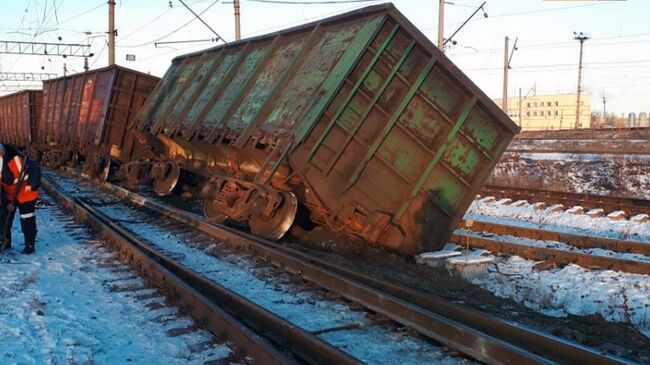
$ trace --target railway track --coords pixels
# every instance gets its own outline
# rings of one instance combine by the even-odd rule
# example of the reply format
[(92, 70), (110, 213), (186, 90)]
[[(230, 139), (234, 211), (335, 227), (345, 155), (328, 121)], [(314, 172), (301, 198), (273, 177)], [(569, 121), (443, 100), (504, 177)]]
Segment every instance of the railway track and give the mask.
[[(601, 269), (619, 271), (637, 274), (650, 275), (650, 261), (647, 257), (650, 244), (639, 242), (594, 237), (495, 223), (473, 220), (462, 221), (463, 228), (455, 232), (450, 241), (461, 246), (484, 249), (497, 254), (505, 254), (516, 255), (530, 260), (547, 261), (556, 266), (561, 266), (571, 263), (590, 269)], [(637, 253), (628, 258), (616, 256), (616, 253)], [(597, 251), (601, 249), (611, 252)]]
[(609, 211), (614, 211), (623, 210), (627, 215), (640, 214), (650, 214), (650, 200), (608, 196), (580, 193), (575, 193), (555, 191), (503, 186), (485, 185), (480, 193), (483, 196), (492, 196), (517, 200), (526, 200), (531, 203), (536, 202), (544, 202), (548, 204), (562, 204), (568, 208), (575, 205), (580, 206), (586, 209), (594, 209), (599, 208)]
[(105, 184), (105, 188), (111, 192), (162, 216), (172, 219), (220, 241), (231, 249), (251, 254), (257, 258), (331, 292), (416, 331), (423, 336), (444, 344), (485, 363), (600, 363), (605, 364), (626, 363), (625, 360), (605, 355), (587, 347), (508, 322), (421, 292), (351, 270), (313, 256), (284, 247), (275, 243), (260, 239), (230, 228), (213, 224), (194, 214), (163, 204), (113, 185)]

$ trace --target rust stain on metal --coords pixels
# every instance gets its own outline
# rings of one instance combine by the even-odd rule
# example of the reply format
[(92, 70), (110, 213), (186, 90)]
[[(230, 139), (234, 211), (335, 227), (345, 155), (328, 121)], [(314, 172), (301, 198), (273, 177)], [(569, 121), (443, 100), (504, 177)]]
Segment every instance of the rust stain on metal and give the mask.
[(369, 7), (280, 32), (177, 57), (135, 121), (141, 135), (160, 149), (155, 152), (184, 171), (201, 176), (207, 215), (216, 221), (229, 218), (250, 223), (251, 229), (264, 237), (280, 237), (284, 233), (262, 222), (275, 221), (287, 226), (294, 220), (296, 201), (313, 223), (408, 254), (437, 249), (444, 244), (510, 140), (519, 128), (391, 4)]

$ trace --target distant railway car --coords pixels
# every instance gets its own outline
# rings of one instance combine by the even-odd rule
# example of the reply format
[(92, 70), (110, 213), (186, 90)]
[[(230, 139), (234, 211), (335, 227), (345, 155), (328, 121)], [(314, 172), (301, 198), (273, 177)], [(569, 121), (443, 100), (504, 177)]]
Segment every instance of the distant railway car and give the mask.
[(520, 129), (468, 78), (391, 4), (372, 6), (302, 26), (177, 57), (135, 120), (139, 136), (151, 145), (155, 155), (165, 157), (157, 165), (154, 187), (159, 194), (170, 193), (185, 173), (201, 186), (205, 215), (216, 222), (228, 219), (247, 222), (254, 234), (276, 240), (291, 227), (298, 211), (299, 223), (305, 221), (407, 254), (438, 249), (443, 246), (509, 142)]
[(39, 149), (44, 151), (44, 162), (57, 166), (67, 163), (84, 162), (84, 166), (92, 172), (107, 172), (110, 158), (123, 162), (130, 156), (132, 141), (127, 127), (159, 80), (159, 78), (118, 66), (111, 66), (104, 68), (44, 81), (43, 86), (43, 105), (41, 117), (36, 127), (36, 135)]
[(6, 144), (10, 144), (27, 148), (31, 147), (35, 141), (35, 137), (33, 128), (37, 124), (40, 117), (42, 102), (42, 92), (37, 90), (27, 90), (16, 93), (0, 97), (0, 143)]

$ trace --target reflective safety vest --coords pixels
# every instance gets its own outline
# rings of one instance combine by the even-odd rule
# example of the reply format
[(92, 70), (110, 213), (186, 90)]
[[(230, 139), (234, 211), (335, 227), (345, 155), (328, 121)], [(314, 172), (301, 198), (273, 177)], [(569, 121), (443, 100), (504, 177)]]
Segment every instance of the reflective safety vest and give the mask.
[[(19, 181), (23, 165), (24, 159), (19, 156), (14, 156), (7, 164), (7, 166), (12, 173), (14, 178), (13, 180), (13, 184), (3, 184), (3, 190), (11, 203), (16, 185)], [(34, 190), (27, 192), (26, 187), (28, 184), (29, 175), (26, 173), (17, 196), (17, 202), (21, 204), (24, 203), (36, 200), (38, 197), (38, 193)], [(4, 165), (3, 157), (0, 157), (0, 175), (2, 172)]]

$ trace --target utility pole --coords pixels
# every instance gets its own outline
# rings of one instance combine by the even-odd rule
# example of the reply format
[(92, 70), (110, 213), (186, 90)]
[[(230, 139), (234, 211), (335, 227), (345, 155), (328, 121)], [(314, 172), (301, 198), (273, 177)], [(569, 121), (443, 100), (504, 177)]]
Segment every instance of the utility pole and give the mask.
[(603, 127), (606, 127), (607, 120), (606, 111), (606, 102), (607, 98), (603, 91), (602, 97), (603, 107)]
[(64, 77), (67, 76), (67, 65), (65, 62), (63, 65), (63, 75)]
[(508, 66), (509, 46), (509, 37), (507, 36), (505, 37), (504, 54), (504, 65), (503, 86), (502, 109), (507, 114), (508, 96), (508, 72), (509, 64)]
[(444, 44), (443, 40), (444, 40), (443, 36), (444, 26), (444, 0), (439, 0), (438, 24), (438, 47), (444, 54)]
[(510, 67), (511, 60), (515, 50), (517, 50), (517, 44), (518, 38), (516, 38), (511, 51), (509, 51), (509, 37), (507, 36), (505, 37), (504, 58), (504, 68), (503, 91), (503, 98), (502, 107), (504, 112), (507, 113), (508, 101), (508, 74)]
[(235, 27), (235, 37), (236, 41), (241, 39), (240, 26), (240, 1), (238, 0), (234, 0), (234, 7)]
[(109, 22), (108, 37), (108, 62), (109, 66), (114, 65), (115, 63), (115, 21), (114, 17), (115, 5), (115, 0), (108, 0), (109, 12), (109, 19), (108, 24)]
[(582, 73), (583, 45), (585, 41), (589, 39), (590, 37), (582, 33), (583, 32), (578, 33), (574, 32), (574, 39), (580, 42), (579, 62), (578, 77), (577, 95), (576, 106), (576, 115), (575, 124), (574, 128), (578, 129), (580, 120), (580, 100), (582, 88), (581, 89)]
[(519, 109), (518, 113), (519, 119), (519, 125), (521, 128), (522, 124), (522, 97), (521, 93), (522, 89), (520, 87), (519, 90)]

